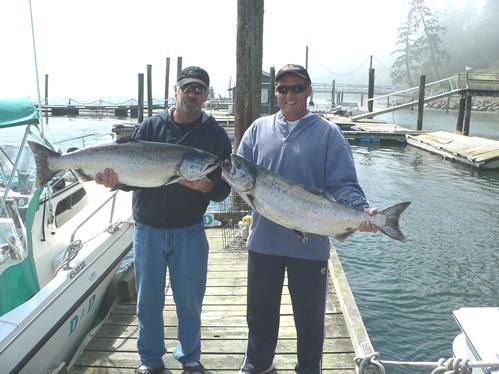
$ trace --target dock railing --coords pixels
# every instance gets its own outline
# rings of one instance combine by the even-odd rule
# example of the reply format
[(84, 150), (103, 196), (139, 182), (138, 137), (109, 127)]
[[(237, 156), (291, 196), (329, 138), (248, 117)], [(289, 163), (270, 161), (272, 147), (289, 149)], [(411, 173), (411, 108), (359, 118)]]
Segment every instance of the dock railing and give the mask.
[[(384, 109), (377, 110), (350, 117), (354, 121), (371, 117), (409, 107), (418, 106), (419, 86), (417, 86), (384, 95), (378, 96), (368, 99), (368, 102), (378, 102), (381, 100), (386, 100), (386, 104)], [(461, 79), (460, 74), (425, 84), (424, 89), (424, 103), (441, 98), (458, 94), (463, 90), (467, 89), (466, 84), (466, 79)], [(391, 98), (402, 98), (402, 102), (400, 104), (398, 100), (391, 100)]]

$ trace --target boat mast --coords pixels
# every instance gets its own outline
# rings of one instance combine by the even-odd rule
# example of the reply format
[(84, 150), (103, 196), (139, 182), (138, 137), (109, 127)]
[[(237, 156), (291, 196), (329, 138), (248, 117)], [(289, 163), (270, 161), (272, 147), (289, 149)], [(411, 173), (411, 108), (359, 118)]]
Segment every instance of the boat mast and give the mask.
[(34, 25), (32, 11), (31, 0), (28, 0), (29, 2), (30, 18), (31, 24), (32, 38), (33, 50), (35, 70), (36, 80), (37, 93), (38, 99), (38, 104), (39, 118), (40, 128), (42, 139), (44, 139), (44, 128), (42, 118), (42, 108), (40, 91), (39, 80), (38, 68), (37, 59), (36, 47), (35, 38)]

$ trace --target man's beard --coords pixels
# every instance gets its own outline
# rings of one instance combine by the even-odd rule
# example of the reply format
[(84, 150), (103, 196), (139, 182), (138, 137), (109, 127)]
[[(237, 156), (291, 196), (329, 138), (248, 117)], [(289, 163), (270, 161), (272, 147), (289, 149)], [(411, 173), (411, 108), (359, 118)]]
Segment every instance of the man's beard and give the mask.
[(185, 114), (189, 114), (187, 115), (201, 113), (203, 103), (200, 103), (197, 101), (180, 100), (177, 105), (178, 109)]

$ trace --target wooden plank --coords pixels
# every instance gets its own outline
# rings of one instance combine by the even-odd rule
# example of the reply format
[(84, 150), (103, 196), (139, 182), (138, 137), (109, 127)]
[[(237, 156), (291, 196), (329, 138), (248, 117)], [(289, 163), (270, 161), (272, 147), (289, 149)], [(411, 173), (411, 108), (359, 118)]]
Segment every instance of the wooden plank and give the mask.
[[(138, 359), (135, 352), (117, 352), (87, 351), (85, 355), (75, 364), (75, 368), (84, 366), (110, 368), (133, 368), (137, 367)], [(207, 369), (216, 368), (216, 370), (231, 370), (237, 372), (244, 358), (244, 353), (236, 354), (205, 354), (203, 356), (203, 364)], [(354, 353), (337, 353), (323, 355), (323, 369), (352, 369), (352, 364), (354, 357)], [(276, 354), (274, 362), (279, 371), (283, 371), (294, 370), (296, 363), (295, 353), (290, 354)], [(172, 358), (170, 354), (166, 354), (163, 358), (167, 368), (180, 369), (180, 363)]]
[[(220, 326), (224, 328), (228, 328), (232, 326), (236, 326), (246, 327), (246, 315), (234, 315), (229, 318), (228, 319), (222, 311), (216, 312), (210, 311), (212, 312), (203, 312), (201, 317), (202, 325), (206, 327), (216, 326)], [(124, 325), (133, 326), (138, 326), (138, 318), (134, 315), (111, 313), (106, 320), (106, 324)], [(326, 315), (326, 324), (330, 324), (332, 326), (344, 325), (345, 322), (342, 314), (336, 313), (331, 313)], [(177, 318), (175, 313), (164, 313), (164, 320), (165, 326), (176, 326), (177, 322)], [(280, 327), (286, 327), (290, 326), (294, 328), (294, 320), (292, 315), (286, 315), (280, 317)]]
[(475, 167), (495, 168), (499, 166), (499, 141), (477, 137), (470, 137), (459, 134), (441, 131), (437, 131), (430, 134), (414, 136), (408, 135), (408, 142), (412, 145), (440, 155), (446, 158), (452, 159)]
[[(95, 337), (86, 348), (87, 351), (91, 351), (136, 352), (137, 338), (103, 338)], [(230, 340), (202, 340), (202, 350), (205, 352), (220, 354), (227, 353), (238, 353), (245, 352), (247, 344), (247, 339), (234, 339)], [(353, 353), (353, 349), (350, 338), (330, 338), (325, 340), (324, 349), (324, 353)], [(293, 354), (296, 350), (296, 341), (293, 339), (282, 339), (278, 341), (276, 352), (280, 353)], [(166, 339), (165, 342), (166, 347), (175, 347), (177, 340), (173, 339)]]

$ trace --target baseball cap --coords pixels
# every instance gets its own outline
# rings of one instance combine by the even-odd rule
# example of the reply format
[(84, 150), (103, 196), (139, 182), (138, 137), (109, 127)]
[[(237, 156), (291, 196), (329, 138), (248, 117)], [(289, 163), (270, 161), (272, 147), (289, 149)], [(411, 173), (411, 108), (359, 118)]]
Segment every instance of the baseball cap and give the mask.
[(311, 81), (310, 77), (307, 71), (303, 66), (295, 64), (287, 64), (279, 70), (277, 74), (276, 73), (275, 81), (278, 81), (280, 77), (281, 77), (286, 74), (294, 74), (308, 81), (308, 82), (312, 82)]
[(194, 82), (202, 84), (204, 87), (209, 88), (210, 79), (208, 73), (203, 69), (197, 66), (191, 66), (182, 70), (178, 78), (177, 82), (178, 86), (183, 86), (186, 84)]

